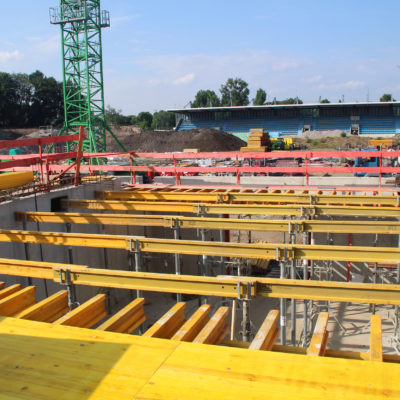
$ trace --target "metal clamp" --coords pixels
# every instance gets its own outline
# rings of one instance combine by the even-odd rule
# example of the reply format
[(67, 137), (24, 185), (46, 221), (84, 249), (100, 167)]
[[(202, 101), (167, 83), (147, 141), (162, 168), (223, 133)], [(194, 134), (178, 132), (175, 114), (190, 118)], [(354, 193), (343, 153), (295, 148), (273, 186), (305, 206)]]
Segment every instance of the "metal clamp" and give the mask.
[(246, 297), (243, 298), (241, 292), (241, 281), (238, 281), (237, 286), (237, 299), (240, 300), (249, 300), (252, 298), (251, 287), (252, 289), (252, 284), (251, 282), (247, 282), (246, 286), (247, 294), (246, 292)]
[[(128, 251), (135, 253), (139, 253), (141, 251), (140, 246), (140, 240), (135, 238), (135, 239), (131, 237), (128, 240), (127, 238), (128, 246)], [(133, 248), (133, 241), (135, 241), (135, 245)]]

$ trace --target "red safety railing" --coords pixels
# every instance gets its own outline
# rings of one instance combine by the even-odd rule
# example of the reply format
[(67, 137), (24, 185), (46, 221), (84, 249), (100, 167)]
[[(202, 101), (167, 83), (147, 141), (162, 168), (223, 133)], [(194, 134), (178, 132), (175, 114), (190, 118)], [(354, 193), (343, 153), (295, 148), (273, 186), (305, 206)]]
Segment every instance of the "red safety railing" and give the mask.
[[(310, 174), (377, 174), (381, 185), (382, 174), (400, 174), (400, 166), (383, 166), (388, 163), (400, 158), (400, 151), (391, 151), (387, 150), (373, 151), (366, 150), (356, 151), (290, 151), (259, 153), (221, 152), (191, 153), (143, 153), (139, 152), (119, 153), (110, 152), (106, 153), (83, 153), (82, 158), (87, 162), (80, 165), (80, 171), (93, 174), (97, 172), (127, 172), (131, 174), (131, 181), (135, 183), (134, 176), (137, 172), (144, 172), (153, 175), (157, 174), (174, 176), (179, 185), (181, 176), (201, 174), (229, 174), (236, 175), (237, 179), (236, 183), (240, 185), (241, 174), (274, 174), (301, 175), (306, 177), (306, 182), (308, 186)], [(38, 157), (48, 159), (48, 170), (55, 173), (73, 169), (67, 165), (54, 163), (57, 161), (77, 156), (76, 153), (62, 153), (43, 156), (39, 154), (12, 156), (0, 156), (11, 160), (0, 164), (0, 169), (13, 171), (33, 169)], [(355, 167), (351, 165), (343, 166), (331, 165), (334, 163), (329, 159), (354, 159), (359, 157), (366, 158), (378, 158), (378, 167)], [(180, 165), (183, 160), (197, 161), (202, 159), (217, 160), (222, 160), (231, 165), (209, 166), (188, 166)], [(91, 165), (91, 159), (99, 157), (110, 160), (118, 159), (119, 165)], [(266, 166), (255, 166), (250, 164), (255, 160), (265, 160)], [(290, 164), (296, 160), (296, 166), (285, 166), (284, 163)], [(272, 160), (276, 160), (276, 165), (267, 165)], [(164, 159), (163, 165), (153, 165), (159, 162)], [(125, 158), (127, 165), (123, 165)], [(34, 162), (29, 165), (29, 160)], [(250, 165), (242, 165), (246, 163)]]

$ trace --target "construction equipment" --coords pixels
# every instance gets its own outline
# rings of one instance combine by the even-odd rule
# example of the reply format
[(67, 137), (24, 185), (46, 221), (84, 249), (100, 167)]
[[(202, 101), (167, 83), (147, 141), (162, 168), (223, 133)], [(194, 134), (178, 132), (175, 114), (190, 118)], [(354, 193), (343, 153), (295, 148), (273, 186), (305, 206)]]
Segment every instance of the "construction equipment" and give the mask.
[[(59, 135), (78, 133), (79, 126), (83, 126), (88, 133), (88, 137), (83, 144), (83, 152), (106, 152), (106, 132), (110, 133), (124, 151), (124, 147), (113, 133), (107, 124), (105, 116), (104, 99), (102, 49), (101, 29), (111, 26), (109, 12), (100, 9), (100, 0), (60, 0), (59, 7), (50, 8), (50, 23), (60, 25), (61, 29), (61, 43), (63, 58), (63, 85), (65, 121)], [(97, 164), (103, 163), (101, 158), (95, 158), (92, 163)], [(71, 151), (72, 143), (67, 143), (67, 152)]]

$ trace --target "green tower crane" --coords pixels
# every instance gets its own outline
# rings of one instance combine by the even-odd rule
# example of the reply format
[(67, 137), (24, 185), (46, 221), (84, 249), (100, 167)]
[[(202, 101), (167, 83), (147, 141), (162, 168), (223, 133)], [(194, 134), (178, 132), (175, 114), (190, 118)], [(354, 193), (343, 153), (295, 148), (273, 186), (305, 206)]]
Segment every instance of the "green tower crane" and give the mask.
[[(74, 134), (78, 132), (80, 126), (84, 126), (88, 135), (83, 144), (83, 152), (106, 152), (106, 133), (111, 134), (123, 150), (126, 151), (124, 147), (113, 133), (107, 124), (105, 117), (103, 75), (102, 44), (101, 29), (110, 26), (110, 16), (108, 11), (101, 11), (100, 0), (60, 0), (58, 7), (50, 8), (50, 23), (60, 25), (61, 29), (63, 68), (64, 124), (60, 134)], [(72, 151), (73, 144), (67, 144), (67, 151)], [(94, 163), (101, 163), (101, 158), (98, 158)]]

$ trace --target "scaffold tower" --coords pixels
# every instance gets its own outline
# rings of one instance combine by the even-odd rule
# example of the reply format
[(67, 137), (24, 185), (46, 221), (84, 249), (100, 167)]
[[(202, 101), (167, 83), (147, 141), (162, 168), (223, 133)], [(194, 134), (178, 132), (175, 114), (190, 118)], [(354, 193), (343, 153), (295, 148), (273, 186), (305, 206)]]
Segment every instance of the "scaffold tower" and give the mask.
[[(125, 152), (123, 146), (116, 137), (108, 126), (105, 117), (101, 29), (110, 26), (110, 17), (109, 12), (101, 9), (100, 0), (60, 0), (59, 6), (50, 8), (50, 23), (60, 25), (61, 29), (63, 72), (64, 110), (65, 117), (63, 127), (60, 134), (74, 134), (78, 132), (80, 126), (84, 126), (87, 133), (87, 137), (83, 144), (83, 152), (106, 152), (106, 133), (111, 134)], [(66, 151), (72, 151), (73, 144), (68, 143)]]

